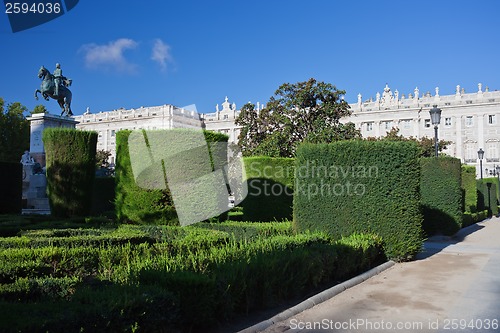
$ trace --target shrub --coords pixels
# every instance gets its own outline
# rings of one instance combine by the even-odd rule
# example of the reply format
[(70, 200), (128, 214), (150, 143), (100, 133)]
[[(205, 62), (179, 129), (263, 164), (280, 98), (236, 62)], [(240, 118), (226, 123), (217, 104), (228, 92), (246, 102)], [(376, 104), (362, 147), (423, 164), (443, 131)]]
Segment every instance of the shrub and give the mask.
[(112, 211), (114, 216), (114, 209), (115, 187), (115, 181), (114, 177), (95, 177), (94, 184), (92, 194), (92, 199), (91, 214), (95, 216), (101, 215)]
[[(196, 147), (184, 154), (181, 162), (178, 157), (165, 160), (158, 160), (151, 163), (149, 158), (144, 158), (141, 166), (142, 172), (134, 178), (130, 157), (129, 142), (131, 131), (126, 130), (117, 132), (116, 142), (117, 150), (116, 173), (116, 194), (115, 205), (117, 218), (121, 221), (130, 221), (144, 224), (149, 223), (173, 225), (178, 225), (179, 221), (168, 185), (165, 180), (165, 168), (174, 173), (174, 179), (184, 179), (188, 181), (200, 176), (200, 168), (208, 173), (226, 163), (224, 157), (227, 156), (225, 144), (217, 144), (217, 142), (227, 142), (228, 136), (207, 131), (203, 132), (209, 146), (210, 166), (206, 169), (206, 162), (202, 147)], [(154, 156), (161, 154), (162, 145), (173, 144), (182, 148), (184, 144), (189, 148), (189, 139), (198, 131), (183, 129), (181, 130), (147, 131), (149, 141), (144, 144), (152, 149), (150, 153)], [(193, 214), (197, 212), (206, 210), (219, 202), (213, 192), (207, 193), (206, 189), (191, 185), (186, 191), (185, 195), (192, 199), (182, 203), (191, 205)], [(190, 161), (193, 168), (186, 168), (186, 158)], [(147, 145), (153, 140), (161, 146)], [(223, 203), (227, 209), (227, 194)], [(177, 163), (184, 163), (178, 167)], [(141, 185), (137, 185), (136, 178)]]
[(421, 158), (420, 162), (421, 168), (420, 184), (421, 204), (424, 217), (423, 225), (423, 229), (427, 236), (436, 234), (453, 235), (462, 227), (462, 199), (463, 197), (461, 185), (461, 163), (459, 159), (451, 157), (443, 156), (438, 158), (433, 157), (425, 158)]
[(422, 247), (421, 215), (419, 208), (419, 149), (415, 142), (363, 141), (345, 141), (321, 145), (304, 144), (298, 148), (296, 159), (294, 202), (294, 227), (297, 231), (314, 230), (324, 231), (336, 239), (355, 233), (373, 233), (381, 236), (384, 242), (386, 254), (390, 259), (403, 260), (413, 257)]
[(477, 213), (477, 202), (478, 198), (477, 194), (476, 175), (476, 167), (467, 165), (462, 165), (462, 173), (461, 171), (462, 179), (463, 203), (464, 206), (463, 209), (464, 212)]
[(466, 212), (463, 214), (463, 218), (462, 227), (466, 227), (468, 226), (482, 221), (488, 217), (488, 210), (483, 210), (485, 211), (481, 211), (474, 213)]
[[(50, 230), (28, 231), (16, 239), (22, 247), (0, 249), (0, 331), (80, 331), (129, 331), (133, 326), (143, 331), (162, 331), (161, 327), (169, 327), (176, 331), (180, 326), (187, 331), (199, 331), (203, 325), (219, 322), (236, 314), (275, 305), (282, 301), (303, 296), (318, 287), (329, 285), (358, 273), (384, 260), (379, 236), (356, 234), (335, 242), (324, 234), (316, 233), (312, 234), (290, 235), (290, 223), (250, 223), (232, 222), (219, 224), (202, 223), (184, 228), (169, 226), (121, 226), (115, 230), (109, 229)], [(84, 242), (65, 247), (48, 245), (36, 248), (22, 241), (43, 242), (50, 238), (56, 243), (70, 238), (81, 239), (107, 236), (134, 235), (145, 234), (158, 243), (116, 244), (112, 247)], [(240, 224), (246, 229), (238, 240), (229, 236)], [(214, 229), (227, 230), (207, 230), (208, 225)]]
[(21, 213), (22, 205), (22, 163), (0, 162), (0, 214), (17, 214)]
[(294, 171), (294, 159), (290, 158), (252, 157), (247, 157), (244, 160), (248, 189), (248, 195), (239, 206), (243, 208), (243, 214), (237, 218), (240, 220), (260, 222), (282, 220), (291, 220), (293, 211), (292, 207), (293, 203)]
[(97, 140), (97, 133), (73, 129), (55, 128), (49, 128), (44, 131), (42, 136), (46, 153), (47, 186), (48, 196), (52, 214), (56, 216), (84, 216), (90, 213), (92, 198), (92, 188), (95, 175), (95, 159)]
[(497, 215), (499, 211), (498, 208), (499, 200), (498, 195), (498, 191), (499, 183), (498, 178), (494, 177), (490, 178), (479, 179), (476, 181), (478, 193), (478, 210), (488, 210), (488, 216)]

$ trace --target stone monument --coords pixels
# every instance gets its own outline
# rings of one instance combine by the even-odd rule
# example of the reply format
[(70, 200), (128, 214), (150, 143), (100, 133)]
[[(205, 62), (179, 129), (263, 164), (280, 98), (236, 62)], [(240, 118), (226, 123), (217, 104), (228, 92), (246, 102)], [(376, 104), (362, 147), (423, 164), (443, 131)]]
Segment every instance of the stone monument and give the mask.
[[(25, 152), (20, 161), (23, 165), (23, 199), (24, 205), (23, 214), (50, 214), (50, 209), (46, 189), (47, 180), (46, 182), (45, 169), (46, 163), (44, 146), (42, 136), (44, 129), (54, 127), (74, 128), (78, 122), (69, 116), (72, 115), (70, 106), (71, 100), (71, 92), (67, 88), (72, 81), (62, 76), (62, 71), (56, 72), (61, 66), (56, 66), (55, 76), (49, 73), (42, 67), (38, 76), (44, 80), (39, 91), (47, 101), (50, 97), (56, 99), (58, 103), (63, 111), (60, 116), (47, 113), (36, 113), (26, 119), (30, 121), (30, 150)], [(58, 84), (57, 90), (54, 83)]]

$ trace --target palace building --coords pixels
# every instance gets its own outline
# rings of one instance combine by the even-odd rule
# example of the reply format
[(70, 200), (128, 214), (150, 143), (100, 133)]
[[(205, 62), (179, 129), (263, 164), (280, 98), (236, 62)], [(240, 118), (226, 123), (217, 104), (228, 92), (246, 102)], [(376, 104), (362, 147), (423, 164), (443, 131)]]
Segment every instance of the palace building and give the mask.
[(88, 110), (82, 115), (74, 117), (74, 120), (79, 122), (76, 126), (77, 129), (97, 131), (98, 136), (97, 150), (104, 150), (111, 152), (110, 163), (115, 163), (116, 153), (116, 145), (115, 136), (117, 131), (127, 129), (131, 130), (138, 129), (145, 129), (149, 130), (162, 129), (185, 128), (202, 128), (202, 123), (200, 115), (196, 111), (192, 111), (166, 104), (165, 105), (149, 107), (142, 107), (135, 109), (120, 109), (106, 112), (92, 113)]
[[(382, 94), (377, 93), (375, 99), (371, 98), (363, 102), (361, 94), (358, 95), (358, 103), (350, 104), (352, 115), (343, 119), (344, 122), (353, 122), (361, 132), (363, 137), (382, 137), (393, 128), (398, 128), (401, 135), (418, 139), (424, 137), (434, 138), (434, 127), (431, 122), (429, 110), (435, 105), (442, 110), (440, 124), (438, 128), (438, 139), (452, 142), (444, 152), (449, 155), (460, 158), (463, 163), (477, 165), (477, 174), (479, 175), (479, 163), (477, 151), (481, 148), (485, 151), (483, 163), (483, 171), (485, 175), (490, 175), (500, 164), (500, 91), (490, 91), (487, 86), (483, 91), (482, 84), (478, 84), (478, 91), (471, 93), (467, 93), (459, 86), (455, 87), (456, 92), (452, 95), (439, 95), (439, 88), (435, 87), (434, 94), (428, 92), (421, 94), (418, 88), (406, 96), (395, 90), (393, 93), (387, 84)], [(240, 128), (234, 124), (234, 120), (239, 113), (234, 104), (229, 104), (226, 98), (221, 110), (216, 105), (216, 112), (204, 115), (203, 120), (207, 129), (223, 132), (230, 136), (230, 141), (237, 142)], [(257, 110), (261, 109), (261, 105), (257, 105)]]
[[(483, 173), (489, 176), (500, 164), (500, 91), (490, 91), (486, 86), (483, 91), (482, 84), (478, 84), (477, 92), (467, 93), (457, 85), (453, 95), (439, 95), (439, 88), (435, 88), (434, 93), (427, 92), (422, 95), (418, 88), (406, 95), (391, 90), (387, 84), (382, 93), (377, 93), (376, 97), (362, 101), (362, 97), (359, 93), (357, 103), (350, 104), (352, 115), (343, 119), (344, 122), (353, 122), (361, 132), (363, 137), (382, 137), (393, 128), (398, 128), (401, 135), (415, 138), (434, 137), (434, 127), (431, 122), (429, 110), (435, 105), (442, 110), (438, 134), (439, 139), (451, 141), (445, 153), (458, 158), (464, 163), (477, 166), (477, 174), (479, 175), (479, 162), (477, 153), (480, 148), (484, 150)], [(94, 114), (87, 111), (83, 115), (73, 117), (78, 123), (77, 128), (97, 131), (99, 135), (97, 149), (110, 151), (112, 156), (110, 162), (113, 163), (116, 155), (115, 140), (115, 132), (122, 129), (160, 129), (183, 128), (203, 128), (224, 133), (229, 136), (229, 142), (237, 142), (240, 129), (234, 122), (240, 112), (234, 103), (230, 103), (226, 97), (220, 108), (217, 103), (214, 113), (201, 114), (171, 105), (167, 105), (126, 110), (122, 109)], [(257, 103), (256, 112), (260, 111), (265, 106)]]
[(435, 105), (442, 110), (440, 123), (438, 127), (438, 138), (453, 142), (444, 153), (461, 159), (463, 163), (479, 165), (477, 153), (480, 148), (484, 150), (483, 170), (488, 174), (500, 163), (499, 155), (500, 143), (500, 124), (498, 120), (500, 116), (500, 91), (489, 91), (488, 87), (482, 90), (482, 84), (478, 84), (478, 91), (471, 93), (467, 93), (457, 85), (455, 94), (439, 96), (439, 88), (435, 88), (434, 94), (427, 92), (421, 95), (417, 88), (406, 96), (401, 94), (396, 90), (392, 92), (387, 84), (381, 96), (378, 92), (374, 101), (372, 97), (363, 103), (362, 96), (358, 94), (358, 102), (350, 105), (353, 114), (344, 120), (353, 122), (360, 131), (364, 137), (379, 137), (383, 136), (394, 127), (399, 129), (399, 133), (404, 136), (418, 138), (425, 137), (434, 138), (434, 127), (431, 122), (429, 110)]

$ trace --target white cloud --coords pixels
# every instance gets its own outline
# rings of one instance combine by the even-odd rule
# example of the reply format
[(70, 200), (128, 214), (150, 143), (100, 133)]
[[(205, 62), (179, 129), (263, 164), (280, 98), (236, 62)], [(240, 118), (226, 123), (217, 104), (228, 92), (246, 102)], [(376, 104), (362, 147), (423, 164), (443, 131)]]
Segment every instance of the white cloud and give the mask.
[(83, 45), (80, 50), (85, 53), (84, 57), (86, 66), (90, 68), (111, 68), (120, 71), (134, 72), (136, 68), (136, 65), (127, 61), (123, 54), (125, 50), (137, 48), (138, 43), (131, 39), (125, 38), (121, 38), (104, 45), (93, 44), (95, 43)]
[(152, 49), (152, 54), (151, 59), (159, 64), (162, 70), (165, 71), (167, 68), (167, 63), (168, 63), (173, 61), (170, 50), (170, 46), (162, 41), (161, 39), (156, 39), (154, 45)]

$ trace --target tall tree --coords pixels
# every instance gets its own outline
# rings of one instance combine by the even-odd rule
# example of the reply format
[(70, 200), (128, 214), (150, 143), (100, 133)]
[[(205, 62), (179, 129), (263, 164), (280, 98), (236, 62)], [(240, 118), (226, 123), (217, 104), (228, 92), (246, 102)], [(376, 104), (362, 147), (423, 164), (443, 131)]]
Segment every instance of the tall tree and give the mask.
[(28, 110), (25, 106), (18, 102), (8, 104), (6, 108), (4, 108), (5, 102), (0, 96), (0, 160), (3, 161), (19, 162), (24, 150), (29, 149), (29, 136), (30, 134), (29, 123), (24, 114)]
[(331, 84), (317, 81), (312, 78), (306, 81), (293, 84), (287, 83), (280, 85), (263, 110), (256, 110), (252, 104), (245, 105), (235, 123), (243, 127), (238, 141), (244, 155), (265, 155), (279, 157), (293, 157), (299, 143), (304, 142), (320, 143), (346, 139), (361, 138), (360, 133), (352, 123), (344, 124), (339, 120), (351, 114), (348, 103), (344, 101), (342, 97), (346, 92), (338, 89)]
[[(418, 143), (420, 148), (422, 158), (423, 157), (431, 157), (435, 155), (435, 144), (434, 139), (426, 137), (421, 137), (419, 140), (411, 136), (409, 137), (405, 137), (399, 133), (399, 129), (397, 127), (393, 127), (390, 131), (386, 132), (386, 136), (379, 138), (369, 137), (365, 139), (375, 141), (379, 140), (402, 141), (414, 141)], [(444, 140), (438, 140), (438, 151), (441, 152), (446, 149), (452, 142)]]
[(31, 112), (31, 114), (42, 113), (46, 113), (48, 112), (45, 106), (41, 104), (38, 105), (37, 104)]
[(109, 165), (108, 158), (112, 155), (110, 151), (100, 149), (96, 151), (96, 168), (102, 168), (100, 167), (107, 168)]

